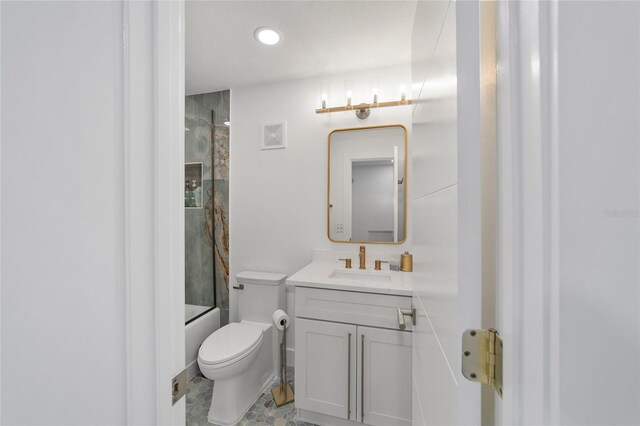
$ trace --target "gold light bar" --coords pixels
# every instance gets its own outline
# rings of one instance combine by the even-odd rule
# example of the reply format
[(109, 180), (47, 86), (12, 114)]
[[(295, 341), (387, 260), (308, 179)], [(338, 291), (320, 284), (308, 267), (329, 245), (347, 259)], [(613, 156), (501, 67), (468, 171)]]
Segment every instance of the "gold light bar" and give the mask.
[(356, 105), (351, 105), (335, 107), (323, 108), (316, 109), (317, 114), (337, 112), (348, 111), (355, 111), (379, 108), (392, 107), (408, 105), (412, 105), (412, 100), (406, 100), (391, 101), (376, 103), (366, 104), (368, 103), (363, 103)]

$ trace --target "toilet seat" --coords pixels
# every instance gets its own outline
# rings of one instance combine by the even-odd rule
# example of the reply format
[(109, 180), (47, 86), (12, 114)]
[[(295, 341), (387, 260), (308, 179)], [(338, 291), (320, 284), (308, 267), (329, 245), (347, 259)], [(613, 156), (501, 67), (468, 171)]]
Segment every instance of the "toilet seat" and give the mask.
[(214, 368), (229, 364), (239, 360), (249, 355), (261, 346), (263, 335), (263, 329), (259, 324), (245, 323), (231, 323), (216, 331), (207, 338), (200, 347), (198, 359), (200, 363)]

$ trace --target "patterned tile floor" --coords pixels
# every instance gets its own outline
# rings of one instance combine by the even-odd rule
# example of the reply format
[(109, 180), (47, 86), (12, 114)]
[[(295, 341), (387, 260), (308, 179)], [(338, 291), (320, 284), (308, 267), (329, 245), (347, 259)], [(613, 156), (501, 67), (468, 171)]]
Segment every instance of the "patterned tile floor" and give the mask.
[[(275, 406), (271, 393), (271, 385), (260, 397), (245, 416), (236, 426), (263, 426), (267, 425), (284, 426), (313, 426), (306, 423), (294, 420), (295, 412), (293, 403), (283, 406), (279, 408)], [(186, 403), (186, 426), (211, 426), (212, 424), (208, 423), (207, 416), (211, 401), (213, 386), (213, 381), (207, 379), (200, 374), (190, 380), (187, 386)], [(295, 392), (293, 368), (288, 367), (287, 372), (288, 380)]]

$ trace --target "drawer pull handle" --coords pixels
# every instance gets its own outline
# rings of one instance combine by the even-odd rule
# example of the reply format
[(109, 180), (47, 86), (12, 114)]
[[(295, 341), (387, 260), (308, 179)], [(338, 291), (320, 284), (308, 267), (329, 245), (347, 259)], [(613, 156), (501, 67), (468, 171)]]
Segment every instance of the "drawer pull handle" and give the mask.
[(405, 314), (407, 316), (411, 316), (413, 325), (416, 325), (416, 310), (414, 306), (412, 304), (411, 309), (407, 310), (402, 310), (401, 308), (397, 308), (397, 312), (399, 327), (400, 330), (405, 330), (406, 326), (404, 318)]

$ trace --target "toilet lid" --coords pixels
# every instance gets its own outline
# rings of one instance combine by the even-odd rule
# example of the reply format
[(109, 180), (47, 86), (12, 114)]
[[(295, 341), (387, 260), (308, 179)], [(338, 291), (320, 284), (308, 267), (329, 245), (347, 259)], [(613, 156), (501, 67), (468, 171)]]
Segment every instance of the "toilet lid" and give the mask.
[(199, 358), (202, 363), (211, 365), (225, 362), (239, 357), (255, 348), (261, 341), (263, 332), (262, 327), (256, 324), (244, 323), (230, 323), (211, 334), (202, 344), (199, 351)]

